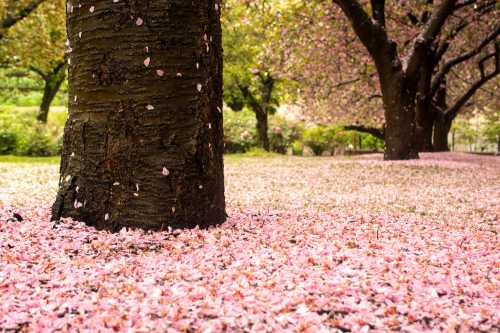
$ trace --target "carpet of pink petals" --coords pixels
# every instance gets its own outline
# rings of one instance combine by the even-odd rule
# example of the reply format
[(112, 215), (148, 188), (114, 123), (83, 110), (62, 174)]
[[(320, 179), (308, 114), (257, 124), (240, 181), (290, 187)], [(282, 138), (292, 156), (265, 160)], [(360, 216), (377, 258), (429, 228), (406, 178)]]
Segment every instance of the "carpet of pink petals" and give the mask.
[[(421, 160), (406, 162), (382, 162), (379, 155), (350, 158), (227, 158), (226, 167), (228, 221), (220, 227), (158, 233), (124, 230), (116, 234), (99, 232), (76, 221), (49, 222), (49, 208), (57, 186), (57, 165), (0, 164), (0, 332), (229, 332), (498, 332), (500, 328), (500, 263), (498, 225), (500, 210), (500, 158), (449, 153), (423, 155)], [(21, 222), (7, 221), (15, 212), (25, 219)]]

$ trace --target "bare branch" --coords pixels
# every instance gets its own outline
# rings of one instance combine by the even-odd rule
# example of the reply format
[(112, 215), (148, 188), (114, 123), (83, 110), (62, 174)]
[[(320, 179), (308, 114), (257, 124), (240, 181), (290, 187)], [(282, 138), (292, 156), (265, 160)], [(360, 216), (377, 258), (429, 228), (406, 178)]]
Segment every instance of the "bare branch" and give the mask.
[(426, 51), (427, 47), (431, 45), (440, 33), (447, 19), (454, 11), (457, 0), (444, 0), (440, 6), (435, 11), (426, 25), (424, 29), (417, 38), (412, 51), (406, 61), (405, 71), (409, 77), (417, 73), (422, 60), (423, 56)]
[[(453, 119), (455, 118), (461, 109), (469, 100), (476, 92), (479, 89), (486, 83), (490, 80), (497, 76), (500, 72), (500, 43), (495, 43), (495, 52), (488, 54), (481, 59), (478, 64), (480, 71), (481, 76), (480, 79), (473, 83), (467, 92), (460, 98), (456, 101), (454, 105), (446, 110), (445, 114), (448, 118)], [(495, 69), (491, 73), (487, 74), (484, 66), (486, 61), (494, 57), (495, 65)]]
[(453, 67), (466, 61), (477, 55), (487, 46), (492, 42), (496, 40), (499, 35), (500, 37), (500, 25), (496, 25), (498, 26), (479, 44), (473, 49), (465, 53), (458, 56), (444, 64), (433, 80), (431, 88), (431, 96), (435, 94), (445, 77)]
[[(356, 34), (370, 54), (374, 60), (380, 73), (384, 68), (391, 65), (397, 57), (396, 47), (393, 42), (389, 41), (385, 27), (379, 24), (375, 24), (371, 17), (367, 14), (358, 0), (333, 0), (342, 10), (349, 20)], [(384, 1), (374, 1), (378, 10), (376, 15), (380, 22), (381, 16), (383, 11)]]
[(351, 125), (347, 126), (343, 126), (344, 130), (355, 131), (371, 134), (373, 136), (379, 139), (384, 140), (385, 134), (383, 129), (376, 128), (372, 127), (367, 127), (360, 125)]

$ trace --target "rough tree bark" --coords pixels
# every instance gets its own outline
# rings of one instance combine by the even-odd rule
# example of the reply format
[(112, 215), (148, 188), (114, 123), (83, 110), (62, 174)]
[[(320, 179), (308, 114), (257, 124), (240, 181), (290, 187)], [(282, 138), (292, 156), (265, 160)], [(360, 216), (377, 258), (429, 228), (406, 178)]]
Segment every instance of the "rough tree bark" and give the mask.
[(221, 223), (226, 219), (224, 196), (223, 161), (222, 96), (222, 57), (220, 15), (221, 6), (218, 0), (156, 0), (111, 2), (83, 0), (77, 6), (68, 1), (68, 31), (71, 50), (69, 76), (70, 110), (65, 130), (59, 190), (52, 211), (52, 218), (71, 217), (96, 227), (116, 231), (123, 226), (157, 230), (182, 227), (207, 226)]
[(381, 86), (383, 94), (383, 98), (385, 119), (385, 141), (384, 160), (399, 160), (414, 159), (418, 158), (418, 150), (415, 143), (416, 136), (415, 115), (415, 100), (416, 90), (414, 84), (409, 80), (405, 79), (403, 72), (397, 72), (392, 75), (387, 75), (387, 77), (381, 77)]

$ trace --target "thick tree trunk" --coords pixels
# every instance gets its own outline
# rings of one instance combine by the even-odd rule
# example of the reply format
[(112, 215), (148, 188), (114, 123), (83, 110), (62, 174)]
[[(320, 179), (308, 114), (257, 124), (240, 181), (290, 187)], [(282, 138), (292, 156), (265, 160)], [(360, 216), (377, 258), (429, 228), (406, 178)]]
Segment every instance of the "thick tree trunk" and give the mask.
[(263, 111), (255, 111), (257, 123), (257, 129), (260, 147), (267, 151), (270, 151), (270, 143), (268, 133), (268, 116), (267, 112)]
[(434, 127), (433, 138), (433, 150), (437, 152), (445, 151), (449, 151), (448, 137), (451, 126), (454, 118), (451, 118), (444, 113), (447, 109), (447, 94), (446, 81), (443, 82), (439, 89), (436, 93), (436, 98), (434, 107), (435, 111)]
[(222, 59), (220, 13), (220, 3), (216, 0), (166, 0), (99, 2), (81, 0), (81, 7), (68, 3), (68, 33), (72, 52), (69, 78), (70, 112), (65, 131), (59, 191), (52, 210), (52, 218), (71, 217), (97, 227), (115, 231), (124, 226), (158, 230), (182, 227), (207, 226), (222, 223), (226, 218), (224, 197), (222, 105)]
[(415, 144), (415, 97), (416, 91), (411, 85), (406, 83), (402, 76), (402, 73), (396, 73), (393, 75), (386, 75), (381, 78), (381, 85), (383, 94), (384, 110), (386, 122), (385, 133), (385, 143), (384, 160), (405, 160), (418, 158), (418, 151)]
[(435, 121), (435, 112), (432, 111), (432, 107), (430, 105), (429, 109), (423, 116), (420, 120), (419, 129), (418, 127), (417, 144), (418, 150), (421, 152), (428, 152), (433, 151), (433, 129)]
[(431, 56), (427, 55), (420, 69), (420, 74), (417, 87), (416, 104), (416, 149), (421, 152), (432, 151), (432, 137), (435, 114), (435, 111), (432, 105), (432, 99), (430, 95), (430, 91), (433, 65)]
[(448, 138), (452, 123), (452, 120), (442, 115), (438, 115), (436, 119), (434, 127), (433, 142), (433, 147), (434, 151), (438, 152), (449, 151)]
[(42, 123), (47, 123), (48, 116), (51, 105), (61, 86), (64, 81), (65, 77), (65, 69), (62, 69), (63, 74), (58, 73), (55, 75), (48, 78), (45, 82), (44, 91), (42, 100), (37, 117), (37, 120)]

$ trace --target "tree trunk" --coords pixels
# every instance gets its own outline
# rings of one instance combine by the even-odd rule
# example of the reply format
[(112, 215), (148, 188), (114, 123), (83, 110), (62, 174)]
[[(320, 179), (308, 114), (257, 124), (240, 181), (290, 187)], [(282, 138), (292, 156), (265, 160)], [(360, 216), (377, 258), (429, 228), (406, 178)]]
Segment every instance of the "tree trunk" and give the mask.
[(385, 133), (385, 143), (384, 160), (405, 160), (418, 158), (418, 149), (416, 149), (415, 139), (415, 88), (404, 79), (401, 72), (397, 72), (392, 75), (381, 75), (381, 85), (383, 94), (384, 110), (386, 122)]
[(417, 145), (420, 152), (429, 152), (433, 151), (433, 145), (432, 141), (433, 133), (433, 129), (435, 121), (435, 113), (430, 106), (427, 112), (423, 116), (423, 117), (420, 121), (418, 132), (419, 132)]
[(101, 229), (116, 231), (124, 227), (162, 230), (167, 228), (202, 227), (221, 223), (226, 219), (224, 193), (223, 162), (222, 93), (222, 57), (220, 15), (220, 6), (216, 0), (148, 0), (150, 1), (93, 2), (85, 1), (80, 8), (68, 2), (68, 31), (71, 50), (69, 77), (70, 108), (64, 138), (59, 191), (52, 209), (52, 218), (71, 217)]
[(266, 151), (270, 151), (270, 143), (268, 133), (268, 115), (266, 111), (255, 111), (257, 123), (257, 128), (259, 141), (259, 145)]
[(65, 77), (65, 65), (61, 71), (63, 73), (57, 73), (54, 75), (49, 77), (45, 82), (44, 91), (42, 100), (37, 117), (37, 120), (42, 123), (47, 123), (48, 115), (51, 105), (61, 86), (64, 81)]
[(500, 135), (497, 135), (497, 148), (496, 155), (500, 155)]
[(431, 55), (427, 54), (421, 66), (419, 78), (417, 87), (416, 104), (416, 149), (421, 152), (432, 151), (432, 135), (435, 115), (435, 111), (432, 105), (432, 97), (430, 96), (430, 92), (433, 64)]
[(451, 128), (452, 120), (447, 117), (442, 115), (437, 115), (434, 127), (433, 141), (433, 147), (434, 151), (438, 152), (449, 151), (448, 138), (449, 132)]
[(447, 109), (447, 90), (446, 81), (443, 82), (436, 93), (435, 105), (432, 106), (435, 110), (434, 128), (433, 137), (433, 150), (437, 152), (449, 151), (448, 136), (451, 126), (453, 119), (448, 116), (444, 113)]

